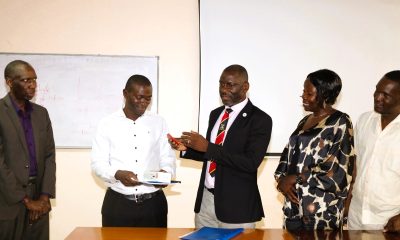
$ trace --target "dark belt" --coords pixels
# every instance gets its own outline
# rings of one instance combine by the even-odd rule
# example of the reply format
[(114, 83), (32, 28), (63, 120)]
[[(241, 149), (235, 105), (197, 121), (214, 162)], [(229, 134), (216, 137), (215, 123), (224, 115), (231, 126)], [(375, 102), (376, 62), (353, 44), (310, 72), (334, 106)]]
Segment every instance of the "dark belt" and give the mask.
[(35, 176), (29, 176), (27, 184), (22, 185), (23, 188), (27, 188), (29, 186), (36, 184), (37, 177)]
[(150, 199), (154, 197), (162, 192), (161, 190), (158, 190), (154, 192), (150, 193), (139, 194), (135, 194), (127, 195), (119, 193), (115, 191), (110, 188), (111, 191), (120, 195), (129, 200), (133, 201), (137, 203), (141, 203), (145, 201), (146, 200)]
[(28, 180), (28, 184), (35, 184), (37, 179), (37, 177), (35, 176), (29, 176)]
[(211, 189), (207, 188), (206, 188), (208, 191), (214, 195), (214, 188), (209, 188)]

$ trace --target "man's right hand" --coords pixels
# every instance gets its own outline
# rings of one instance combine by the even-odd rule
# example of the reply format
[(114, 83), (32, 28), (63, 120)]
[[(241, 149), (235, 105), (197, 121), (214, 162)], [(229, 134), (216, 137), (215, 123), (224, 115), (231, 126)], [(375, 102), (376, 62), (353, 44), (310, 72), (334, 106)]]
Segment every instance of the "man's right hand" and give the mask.
[(118, 170), (115, 174), (115, 178), (125, 185), (126, 186), (134, 186), (141, 185), (141, 184), (138, 180), (137, 175), (130, 171), (122, 170)]
[(178, 151), (186, 151), (187, 149), (187, 147), (182, 143), (181, 138), (168, 138), (168, 141), (172, 148)]

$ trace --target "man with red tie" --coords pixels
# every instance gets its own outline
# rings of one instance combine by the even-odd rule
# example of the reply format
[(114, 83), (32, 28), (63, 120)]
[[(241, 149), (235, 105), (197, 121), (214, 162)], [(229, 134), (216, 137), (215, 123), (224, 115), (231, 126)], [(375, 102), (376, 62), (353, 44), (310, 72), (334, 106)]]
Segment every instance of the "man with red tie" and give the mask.
[(176, 149), (182, 151), (182, 157), (204, 162), (201, 175), (195, 206), (195, 228), (208, 227), (233, 228), (255, 228), (255, 223), (260, 220), (264, 215), (261, 199), (257, 183), (257, 171), (265, 155), (271, 135), (272, 123), (270, 116), (252, 104), (246, 95), (249, 88), (248, 75), (246, 69), (239, 65), (231, 65), (223, 71), (219, 81), (219, 92), (223, 105), (211, 112), (206, 138), (195, 132), (184, 132), (179, 140), (181, 144), (169, 143)]

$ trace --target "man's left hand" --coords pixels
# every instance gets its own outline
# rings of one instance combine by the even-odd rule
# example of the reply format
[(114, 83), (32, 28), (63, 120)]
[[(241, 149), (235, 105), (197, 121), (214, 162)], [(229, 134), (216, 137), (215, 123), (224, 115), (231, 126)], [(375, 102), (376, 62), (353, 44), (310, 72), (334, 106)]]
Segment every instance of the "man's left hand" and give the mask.
[(182, 142), (185, 146), (201, 152), (206, 152), (208, 147), (208, 143), (209, 143), (203, 136), (196, 132), (192, 131), (190, 132), (183, 132), (182, 137), (181, 135)]
[[(155, 187), (161, 189), (166, 187), (169, 185), (152, 185)], [(159, 172), (163, 172), (167, 173), (168, 172), (162, 169), (160, 169)]]
[(383, 231), (386, 232), (400, 232), (400, 214), (395, 216), (394, 216), (391, 218), (390, 218)]

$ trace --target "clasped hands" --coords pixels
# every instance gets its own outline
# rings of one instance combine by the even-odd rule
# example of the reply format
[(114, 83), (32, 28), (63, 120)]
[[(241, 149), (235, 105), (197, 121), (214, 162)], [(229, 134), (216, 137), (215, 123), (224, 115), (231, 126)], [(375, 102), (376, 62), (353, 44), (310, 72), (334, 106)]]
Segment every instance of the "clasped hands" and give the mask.
[(185, 151), (189, 148), (202, 152), (206, 152), (208, 147), (208, 143), (209, 143), (203, 136), (196, 132), (192, 131), (190, 132), (183, 132), (181, 137), (175, 139), (176, 141), (171, 140), (173, 139), (168, 139), (170, 144), (173, 149), (180, 151)]
[(23, 201), (25, 205), (29, 212), (29, 223), (32, 224), (39, 219), (42, 215), (46, 214), (51, 211), (51, 206), (48, 195), (44, 194), (40, 196), (38, 200), (33, 200), (25, 197)]

